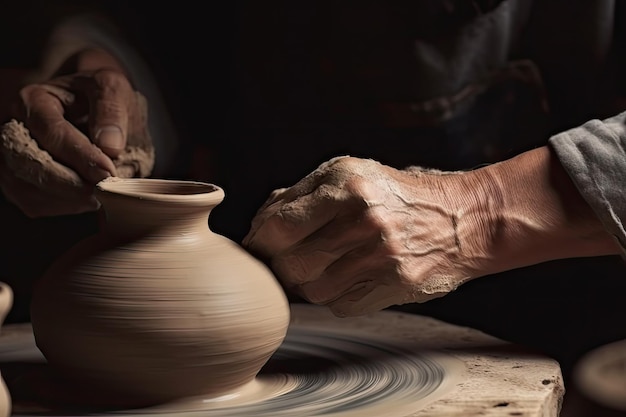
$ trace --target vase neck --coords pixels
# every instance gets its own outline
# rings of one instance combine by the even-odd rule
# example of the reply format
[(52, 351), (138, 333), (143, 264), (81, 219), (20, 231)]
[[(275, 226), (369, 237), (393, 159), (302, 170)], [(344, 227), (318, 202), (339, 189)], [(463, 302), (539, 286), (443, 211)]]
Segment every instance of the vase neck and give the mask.
[(151, 179), (115, 179), (104, 181), (98, 184), (96, 194), (104, 212), (104, 227), (107, 232), (119, 235), (128, 236), (165, 231), (169, 233), (181, 233), (188, 234), (207, 231), (208, 227), (208, 219), (212, 209), (222, 201), (224, 194), (221, 188), (209, 184), (180, 181), (157, 180)]
[(119, 235), (134, 235), (166, 231), (170, 233), (194, 233), (208, 229), (208, 220), (212, 207), (201, 210), (197, 208), (193, 210), (183, 207), (172, 207), (162, 208), (157, 205), (144, 202), (140, 202), (117, 204), (109, 201), (101, 203), (104, 211), (104, 226), (107, 231)]

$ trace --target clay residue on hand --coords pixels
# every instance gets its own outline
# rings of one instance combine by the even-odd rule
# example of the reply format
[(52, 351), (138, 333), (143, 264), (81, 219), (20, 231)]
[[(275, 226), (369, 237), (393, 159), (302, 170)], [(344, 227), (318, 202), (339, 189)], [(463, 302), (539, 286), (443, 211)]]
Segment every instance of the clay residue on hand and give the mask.
[[(16, 120), (12, 120), (0, 126), (0, 154), (6, 167), (17, 177), (29, 183), (46, 183), (51, 177), (74, 186), (85, 186), (84, 182), (74, 170), (54, 160), (52, 156), (45, 150), (41, 149), (24, 124)], [(146, 177), (150, 175), (154, 166), (155, 158), (155, 152), (146, 127), (137, 131), (128, 131), (128, 139), (126, 148), (118, 157), (112, 160), (117, 169), (117, 177)], [(147, 111), (144, 111), (142, 117), (147, 119)]]
[(153, 142), (148, 129), (148, 104), (146, 99), (141, 93), (137, 92), (135, 94), (139, 111), (135, 112), (131, 112), (128, 125), (127, 140), (127, 144), (125, 150), (113, 161), (117, 169), (117, 176), (126, 178), (133, 177), (146, 177), (150, 175), (154, 167), (155, 159), (155, 154)]
[(31, 137), (29, 132), (23, 124), (15, 120), (11, 120), (3, 125), (0, 129), (0, 152), (3, 157), (3, 161), (6, 166), (16, 177), (31, 183), (46, 183), (49, 178), (56, 178), (71, 185), (78, 186), (84, 185), (82, 180), (75, 171), (55, 161), (48, 152), (40, 148), (35, 140)]
[(154, 149), (151, 147), (147, 149), (129, 145), (117, 158), (113, 160), (117, 170), (117, 176), (125, 178), (138, 177), (148, 177), (150, 174), (154, 165), (155, 157)]

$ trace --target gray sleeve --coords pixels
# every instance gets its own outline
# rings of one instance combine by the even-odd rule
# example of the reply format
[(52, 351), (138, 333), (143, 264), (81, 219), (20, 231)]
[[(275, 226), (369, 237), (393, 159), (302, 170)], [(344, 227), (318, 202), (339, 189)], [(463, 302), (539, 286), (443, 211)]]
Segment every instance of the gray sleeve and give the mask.
[(606, 229), (615, 237), (626, 254), (626, 232), (624, 228), (626, 217), (626, 112), (618, 115), (603, 121), (597, 120), (592, 120), (579, 127), (558, 134), (550, 138), (549, 143), (567, 172), (582, 195), (597, 215)]

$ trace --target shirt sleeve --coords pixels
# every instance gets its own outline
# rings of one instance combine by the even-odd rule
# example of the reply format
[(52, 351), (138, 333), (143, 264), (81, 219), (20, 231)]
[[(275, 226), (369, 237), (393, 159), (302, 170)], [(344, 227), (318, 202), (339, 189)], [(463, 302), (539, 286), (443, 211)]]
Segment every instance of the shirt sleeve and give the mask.
[(617, 240), (626, 256), (626, 233), (624, 226), (626, 215), (626, 112), (602, 121), (598, 120), (592, 120), (580, 126), (556, 135), (550, 138), (549, 143), (580, 193), (597, 215), (605, 227)]

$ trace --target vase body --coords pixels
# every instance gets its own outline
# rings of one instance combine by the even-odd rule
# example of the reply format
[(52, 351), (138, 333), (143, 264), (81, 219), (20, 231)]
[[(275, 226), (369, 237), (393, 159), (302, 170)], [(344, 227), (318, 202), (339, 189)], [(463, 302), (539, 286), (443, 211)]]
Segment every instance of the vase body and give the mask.
[(209, 212), (224, 199), (224, 192), (214, 185), (195, 182), (112, 178), (98, 184), (96, 193), (107, 218), (100, 233), (80, 243), (55, 263), (36, 285), (31, 306), (31, 317), (37, 345), (53, 369), (76, 383), (88, 384), (101, 391), (103, 398), (114, 398), (117, 406), (138, 407), (163, 403), (187, 397), (213, 397), (231, 392), (251, 381), (283, 341), (289, 321), (289, 307), (283, 291), (267, 267), (229, 239), (212, 232), (208, 226)]

